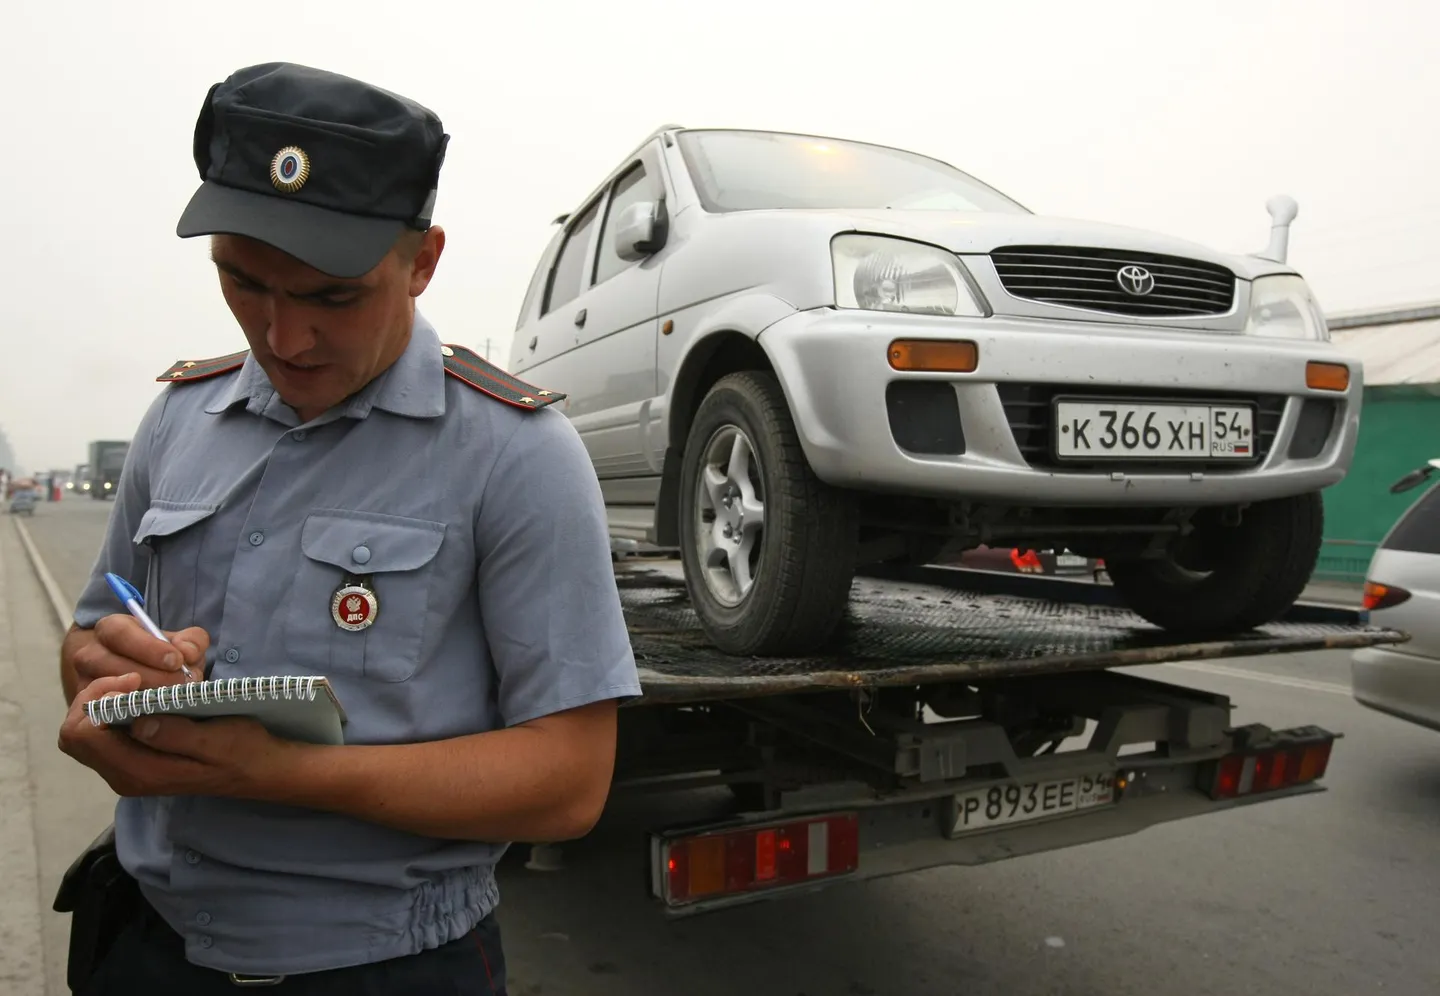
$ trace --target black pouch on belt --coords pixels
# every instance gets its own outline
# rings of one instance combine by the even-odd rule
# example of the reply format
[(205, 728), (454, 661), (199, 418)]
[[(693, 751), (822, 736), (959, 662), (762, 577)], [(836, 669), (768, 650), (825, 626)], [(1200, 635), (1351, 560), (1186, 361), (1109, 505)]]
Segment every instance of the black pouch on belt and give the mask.
[(120, 864), (116, 851), (113, 823), (74, 861), (63, 877), (52, 907), (56, 912), (71, 913), (67, 974), (67, 982), (72, 992), (79, 991), (99, 966), (119, 932), (140, 914), (139, 886)]

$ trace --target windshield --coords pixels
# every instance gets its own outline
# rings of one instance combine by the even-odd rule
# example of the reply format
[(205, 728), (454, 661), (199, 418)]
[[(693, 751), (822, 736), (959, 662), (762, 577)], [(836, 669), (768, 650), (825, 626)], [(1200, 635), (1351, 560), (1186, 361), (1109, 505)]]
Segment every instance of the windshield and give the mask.
[(764, 209), (888, 209), (1020, 213), (1030, 213), (1022, 206), (958, 169), (913, 153), (845, 140), (766, 132), (703, 130), (680, 132), (679, 145), (704, 207), (712, 212)]

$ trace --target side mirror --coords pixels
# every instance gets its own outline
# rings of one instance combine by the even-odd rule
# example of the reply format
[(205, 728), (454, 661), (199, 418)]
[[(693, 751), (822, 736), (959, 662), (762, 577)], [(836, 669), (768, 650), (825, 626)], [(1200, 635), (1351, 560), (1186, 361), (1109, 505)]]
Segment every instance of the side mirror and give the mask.
[(1389, 493), (1396, 494), (1410, 490), (1427, 480), (1436, 469), (1440, 469), (1440, 458), (1428, 460), (1427, 465), (1411, 471), (1391, 485)]
[(1417, 469), (1408, 473), (1391, 485), (1389, 493), (1398, 494), (1410, 490), (1422, 483), (1429, 475), (1429, 469)]
[(614, 247), (618, 256), (628, 262), (638, 261), (659, 251), (664, 245), (666, 237), (666, 221), (663, 201), (646, 201), (633, 204), (623, 210), (615, 221)]

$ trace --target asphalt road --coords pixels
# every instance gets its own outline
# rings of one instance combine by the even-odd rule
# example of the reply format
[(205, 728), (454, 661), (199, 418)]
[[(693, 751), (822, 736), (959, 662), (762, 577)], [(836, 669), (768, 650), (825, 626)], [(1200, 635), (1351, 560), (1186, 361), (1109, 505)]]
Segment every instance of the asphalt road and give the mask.
[[(1132, 837), (981, 867), (934, 870), (674, 923), (662, 922), (648, 903), (637, 844), (644, 814), (617, 807), (587, 840), (566, 848), (562, 872), (530, 872), (518, 860), (503, 868), (501, 917), (515, 996), (653, 994), (784, 996), (938, 996), (958, 993), (1189, 996), (1208, 994), (1432, 994), (1440, 990), (1440, 887), (1440, 736), (1361, 709), (1348, 695), (1347, 655), (1324, 653), (1141, 669), (1149, 676), (1229, 694), (1238, 704), (1236, 720), (1282, 726), (1316, 723), (1345, 733), (1330, 767), (1326, 792), (1163, 826)], [(91, 565), (110, 505), (74, 499), (42, 507), (26, 524), (66, 596), (73, 599)], [(41, 892), (69, 855), (43, 843), (54, 831), (85, 841), (93, 829), (76, 826), (77, 813), (94, 811), (94, 781), (52, 772), (46, 792), (88, 794), (89, 804), (52, 802), (48, 811), (69, 826), (46, 826), (46, 807), (37, 808)], [(36, 652), (19, 661), (37, 687), (53, 681), (53, 656)], [(31, 769), (50, 763), (32, 737)], [(18, 587), (25, 572), (11, 559), (11, 589)]]

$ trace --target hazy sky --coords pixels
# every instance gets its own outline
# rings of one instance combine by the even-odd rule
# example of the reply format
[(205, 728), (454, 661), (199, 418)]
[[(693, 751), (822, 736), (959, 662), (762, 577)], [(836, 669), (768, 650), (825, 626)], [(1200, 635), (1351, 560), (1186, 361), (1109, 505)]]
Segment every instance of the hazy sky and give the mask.
[(1230, 251), (1259, 251), (1268, 237), (1267, 197), (1287, 191), (1300, 202), (1290, 252), (1330, 312), (1440, 299), (1440, 144), (1434, 125), (1440, 105), (1439, 13), (1422, 0), (1198, 3), (855, 0), (507, 4), (388, 0), (295, 0), (281, 4), (62, 0), (8, 5), (0, 42), (0, 84), (8, 98), (7, 152), (0, 160), (10, 237), (0, 242), (4, 352), (0, 367), (0, 423), (25, 468), (74, 467), (90, 438), (128, 438), (171, 361), (245, 348), (218, 291), (203, 240), (177, 240), (173, 225), (198, 181), (190, 153), (194, 121), (208, 87), (242, 65), (288, 59), (360, 77), (415, 98), (438, 112), (451, 136), (436, 216), (449, 235), (445, 257), (420, 306), (446, 339), (484, 348), (506, 365), (514, 316), (551, 224), (642, 138), (661, 123), (779, 128), (879, 141), (935, 155), (977, 175), (1039, 212), (1154, 228)]

